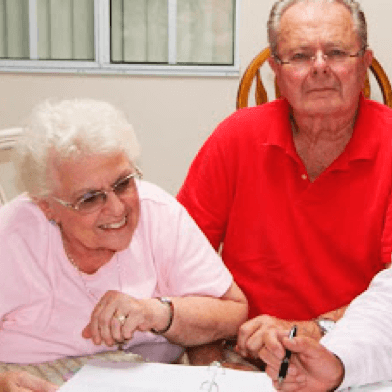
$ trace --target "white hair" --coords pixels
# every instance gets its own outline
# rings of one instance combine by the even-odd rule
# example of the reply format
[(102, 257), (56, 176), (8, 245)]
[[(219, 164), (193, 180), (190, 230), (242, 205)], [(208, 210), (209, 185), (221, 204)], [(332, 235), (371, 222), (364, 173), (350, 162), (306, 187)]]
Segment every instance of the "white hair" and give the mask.
[(47, 101), (39, 105), (34, 109), (30, 118), (16, 147), (18, 170), (20, 178), (30, 195), (36, 197), (43, 197), (48, 195), (54, 190), (55, 184), (53, 172), (54, 167), (62, 161), (92, 155), (109, 154), (118, 152), (126, 154), (132, 164), (134, 164), (140, 153), (139, 145), (132, 127), (123, 113), (108, 103), (89, 99), (63, 100), (55, 103)]
[(359, 4), (356, 0), (279, 0), (274, 3), (270, 13), (267, 25), (269, 46), (270, 46), (272, 56), (277, 56), (277, 49), (279, 38), (279, 27), (282, 16), (289, 7), (301, 2), (309, 2), (320, 3), (324, 2), (333, 3), (338, 3), (344, 5), (350, 12), (352, 16), (355, 28), (361, 43), (361, 48), (366, 48), (368, 45), (366, 18)]

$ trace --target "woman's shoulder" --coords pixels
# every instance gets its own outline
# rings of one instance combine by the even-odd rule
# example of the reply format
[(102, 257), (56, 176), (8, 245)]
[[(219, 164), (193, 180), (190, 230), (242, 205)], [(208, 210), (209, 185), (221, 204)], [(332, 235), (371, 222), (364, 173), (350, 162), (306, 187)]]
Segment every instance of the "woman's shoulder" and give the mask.
[(149, 226), (159, 227), (167, 225), (169, 221), (173, 225), (182, 217), (185, 210), (183, 206), (170, 194), (158, 186), (146, 181), (140, 181), (138, 187), (140, 206), (140, 216), (142, 221)]
[(34, 234), (38, 235), (41, 231), (47, 221), (43, 213), (29, 197), (28, 195), (24, 193), (16, 197), (1, 207), (0, 208), (0, 236), (7, 235), (11, 235), (11, 233), (19, 233), (23, 235)]
[(150, 182), (144, 180), (138, 181), (138, 189), (140, 202), (141, 204), (146, 203), (151, 203), (159, 205), (169, 205), (178, 204), (175, 198), (167, 192), (158, 186)]

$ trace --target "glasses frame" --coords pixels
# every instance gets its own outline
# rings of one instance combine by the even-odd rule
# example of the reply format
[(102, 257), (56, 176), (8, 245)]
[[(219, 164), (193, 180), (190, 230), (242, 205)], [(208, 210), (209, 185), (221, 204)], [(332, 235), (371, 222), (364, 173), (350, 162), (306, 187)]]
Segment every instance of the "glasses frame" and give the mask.
[[(122, 181), (130, 179), (137, 177), (137, 178), (142, 179), (143, 175), (141, 171), (138, 167), (135, 167), (135, 172), (131, 173), (126, 176), (119, 179), (112, 185), (111, 185), (109, 190), (102, 189), (91, 192), (90, 191), (91, 195), (104, 195), (104, 202), (101, 207), (102, 208), (106, 204), (108, 193), (113, 192), (118, 197), (116, 193), (116, 188)], [(101, 208), (95, 208), (91, 211), (84, 211), (79, 209), (82, 202), (83, 204), (85, 194), (78, 198), (78, 200), (72, 203), (72, 202), (65, 201), (52, 195), (51, 197), (60, 204), (66, 207), (85, 215), (92, 213), (100, 209)]]
[[(365, 45), (355, 53), (353, 54), (349, 54), (348, 53), (347, 58), (352, 58), (359, 57), (363, 56), (368, 46), (369, 45)], [(272, 56), (278, 64), (283, 65), (292, 65), (292, 62), (288, 61), (284, 61), (276, 54)], [(322, 56), (322, 57), (328, 64), (328, 57), (327, 55), (323, 53)], [(312, 56), (310, 59), (310, 60), (313, 65), (316, 59), (316, 56)]]

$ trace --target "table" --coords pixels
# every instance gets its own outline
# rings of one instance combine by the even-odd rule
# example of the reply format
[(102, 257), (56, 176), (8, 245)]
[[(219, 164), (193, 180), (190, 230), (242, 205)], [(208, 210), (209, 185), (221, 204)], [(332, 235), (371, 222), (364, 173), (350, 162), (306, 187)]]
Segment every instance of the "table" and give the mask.
[[(143, 357), (135, 353), (120, 351), (113, 351), (78, 357), (69, 357), (48, 362), (32, 365), (0, 364), (0, 372), (9, 371), (26, 371), (34, 375), (45, 379), (59, 386), (63, 384), (77, 371), (87, 362), (95, 359), (116, 362), (144, 362)], [(348, 389), (350, 391), (371, 392), (375, 391), (380, 392), (392, 392), (392, 381), (385, 382)], [(226, 358), (232, 363), (249, 364), (237, 354), (229, 351)], [(182, 355), (176, 363), (185, 364), (189, 364), (186, 355)]]

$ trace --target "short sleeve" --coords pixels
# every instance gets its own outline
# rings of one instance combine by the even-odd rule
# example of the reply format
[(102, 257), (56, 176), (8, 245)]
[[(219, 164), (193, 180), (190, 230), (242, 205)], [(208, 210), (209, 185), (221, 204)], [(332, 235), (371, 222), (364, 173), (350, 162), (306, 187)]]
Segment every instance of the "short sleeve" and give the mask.
[(218, 297), (222, 296), (229, 288), (233, 280), (232, 276), (220, 258), (199, 228), (186, 211), (173, 197), (170, 202), (158, 207), (154, 206), (153, 219), (156, 224), (155, 229), (157, 233), (154, 245), (154, 255), (161, 295), (184, 296), (197, 294)]

